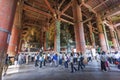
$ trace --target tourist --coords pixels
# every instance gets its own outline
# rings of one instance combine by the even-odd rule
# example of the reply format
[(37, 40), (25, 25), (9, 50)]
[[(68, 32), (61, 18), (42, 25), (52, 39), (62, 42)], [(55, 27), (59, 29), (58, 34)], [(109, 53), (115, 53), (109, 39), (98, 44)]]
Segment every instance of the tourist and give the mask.
[(41, 53), (39, 56), (40, 65), (40, 69), (42, 67), (43, 59), (43, 57)]
[(15, 61), (14, 62), (15, 67), (19, 66), (18, 65), (18, 54), (16, 54), (14, 58)]
[(29, 55), (28, 54), (24, 55), (26, 56), (26, 64), (28, 64), (29, 60)]
[(35, 67), (37, 67), (38, 66), (39, 56), (38, 54), (35, 54)]
[(81, 51), (80, 54), (80, 59), (82, 68), (85, 68), (84, 59), (83, 53)]
[(101, 62), (101, 70), (103, 71), (107, 71), (106, 66), (106, 62), (107, 60), (104, 50), (101, 54), (100, 58)]
[(23, 62), (22, 61), (22, 53), (20, 53), (18, 57), (18, 63), (20, 66)]
[(82, 71), (83, 69), (83, 65), (84, 67), (83, 62), (83, 58), (81, 54), (80, 52), (80, 54), (78, 53), (77, 52), (78, 56), (77, 60), (78, 62), (78, 72), (80, 69), (80, 67)]
[(59, 65), (62, 65), (62, 61), (63, 57), (62, 52), (60, 52), (59, 57)]
[(3, 76), (5, 76), (9, 65), (9, 59), (10, 61), (8, 54), (6, 54), (5, 59), (4, 65), (3, 68)]
[(32, 54), (31, 57), (31, 62), (34, 62), (34, 56), (36, 55)]
[(74, 60), (73, 58), (75, 65), (77, 62), (77, 56), (78, 58), (76, 51), (73, 56)]
[(58, 66), (57, 61), (58, 63), (58, 57), (57, 53), (54, 53), (53, 58), (54, 63), (56, 67)]
[(46, 53), (43, 53), (43, 64), (45, 67), (46, 63)]
[(77, 71), (77, 70), (74, 66), (73, 58), (73, 54), (71, 53), (70, 57), (70, 61), (71, 69), (71, 73), (75, 72), (74, 71), (74, 70)]
[(66, 53), (64, 56), (64, 64), (65, 68), (68, 68), (68, 57)]

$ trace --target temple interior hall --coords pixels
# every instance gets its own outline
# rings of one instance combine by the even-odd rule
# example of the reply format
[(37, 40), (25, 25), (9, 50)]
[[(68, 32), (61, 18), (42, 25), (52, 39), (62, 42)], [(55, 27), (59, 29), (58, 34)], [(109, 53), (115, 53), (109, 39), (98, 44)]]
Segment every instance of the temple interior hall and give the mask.
[(0, 0), (0, 80), (94, 80), (120, 80), (120, 0)]

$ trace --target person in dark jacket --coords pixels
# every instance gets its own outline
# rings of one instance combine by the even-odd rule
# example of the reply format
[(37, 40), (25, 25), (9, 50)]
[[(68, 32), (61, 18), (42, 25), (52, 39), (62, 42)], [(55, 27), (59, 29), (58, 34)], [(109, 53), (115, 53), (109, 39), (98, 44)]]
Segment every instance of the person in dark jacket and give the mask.
[(9, 60), (10, 62), (8, 54), (6, 54), (5, 59), (3, 70), (3, 76), (5, 76), (9, 65)]

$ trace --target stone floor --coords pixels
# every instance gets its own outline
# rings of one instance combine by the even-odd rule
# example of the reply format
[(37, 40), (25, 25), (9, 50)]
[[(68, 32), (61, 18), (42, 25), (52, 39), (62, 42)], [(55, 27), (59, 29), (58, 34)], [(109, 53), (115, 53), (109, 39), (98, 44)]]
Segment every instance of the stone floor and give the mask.
[(34, 64), (24, 65), (23, 65), (19, 67), (9, 67), (8, 72), (7, 70), (7, 75), (3, 77), (3, 80), (120, 80), (120, 70), (118, 69), (117, 68), (115, 65), (110, 65), (111, 69), (111, 70), (106, 72), (100, 71), (100, 67), (99, 63), (98, 63), (95, 61), (91, 62), (90, 62), (83, 71), (79, 71), (72, 73), (70, 73), (70, 68), (66, 69), (63, 67), (65, 66), (51, 67), (48, 65), (45, 67), (40, 68), (38, 67), (34, 67)]

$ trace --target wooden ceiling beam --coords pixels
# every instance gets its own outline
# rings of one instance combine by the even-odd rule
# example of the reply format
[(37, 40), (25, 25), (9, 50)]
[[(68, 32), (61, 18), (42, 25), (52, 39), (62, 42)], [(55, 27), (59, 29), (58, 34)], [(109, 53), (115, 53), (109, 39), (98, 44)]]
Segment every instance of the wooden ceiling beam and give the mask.
[[(114, 7), (115, 5), (112, 5), (106, 9), (105, 8), (106, 12), (109, 8), (111, 10), (108, 12), (107, 13), (104, 17), (110, 17), (120, 14), (120, 11), (119, 2), (117, 2), (116, 5), (116, 7)], [(111, 8), (111, 6), (112, 6), (112, 7)]]
[(106, 0), (104, 1), (98, 5), (93, 8), (93, 10), (100, 7), (100, 6), (104, 4), (104, 6), (106, 2), (110, 0)]
[(71, 5), (71, 0), (66, 7), (62, 10), (60, 15), (62, 15)]
[(41, 17), (40, 19), (39, 15), (37, 16), (35, 16), (31, 14), (26, 14), (26, 16), (33, 18), (36, 20), (37, 18), (37, 20), (41, 20), (45, 21), (46, 19), (47, 18), (43, 18)]
[(74, 18), (64, 13), (63, 14), (63, 15), (73, 20)]
[(114, 26), (111, 22), (105, 20), (102, 22), (110, 28), (108, 29), (114, 30)]
[(50, 11), (54, 14), (55, 14), (55, 13), (54, 9), (53, 9), (48, 1), (49, 0), (44, 0), (45, 3)]
[(85, 23), (91, 20), (93, 18), (91, 17), (87, 19), (82, 22)]
[(46, 5), (42, 4), (38, 1), (34, 1), (33, 4), (37, 5), (43, 8), (48, 9), (48, 7)]
[(31, 26), (40, 27), (42, 27), (40, 26), (44, 24), (42, 23), (39, 25), (31, 23), (25, 23), (22, 25), (26, 26), (30, 25)]
[(44, 15), (48, 17), (52, 17), (51, 16), (50, 14), (40, 10), (32, 7), (24, 4), (23, 10), (24, 9), (26, 11), (31, 11)]
[(97, 14), (95, 10), (93, 9), (92, 8), (92, 7), (85, 3), (83, 3), (83, 7), (84, 6), (90, 10), (95, 14)]
[(110, 17), (114, 16), (118, 14), (120, 14), (120, 11), (119, 10), (115, 12), (108, 16), (110, 16)]
[(74, 25), (74, 23), (70, 21), (66, 20), (62, 18), (59, 19), (62, 21), (68, 23), (72, 25)]
[(115, 28), (119, 26), (120, 26), (120, 23), (118, 23), (114, 25)]
[(42, 20), (44, 20), (48, 17), (43, 16), (40, 14), (36, 14), (29, 12), (25, 12), (24, 15), (35, 18)]
[(62, 1), (58, 7), (59, 10), (61, 7), (65, 1), (66, 0), (62, 0)]

